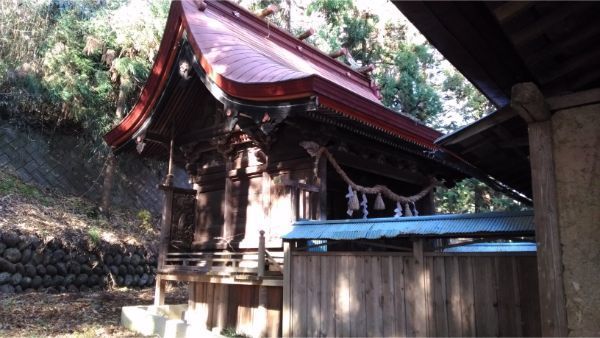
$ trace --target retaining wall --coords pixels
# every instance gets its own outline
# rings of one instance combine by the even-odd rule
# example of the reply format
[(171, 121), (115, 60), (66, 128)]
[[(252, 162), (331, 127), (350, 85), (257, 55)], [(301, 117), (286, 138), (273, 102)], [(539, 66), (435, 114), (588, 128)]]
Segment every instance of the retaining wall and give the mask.
[(46, 243), (36, 236), (26, 235), (11, 231), (0, 232), (0, 293), (16, 293), (25, 291), (54, 292), (73, 292), (105, 289), (110, 286), (150, 287), (154, 285), (156, 269), (156, 256), (146, 251), (141, 247), (112, 245), (107, 243), (96, 243), (87, 242), (74, 245), (64, 243), (56, 239)]
[[(58, 133), (45, 132), (25, 125), (19, 126), (0, 119), (0, 170), (12, 170), (24, 182), (55, 190), (67, 194), (83, 197), (96, 201), (100, 200), (102, 187), (106, 148), (93, 145), (81, 136), (66, 135)], [(136, 209), (146, 209), (156, 214), (161, 210), (161, 194), (157, 187), (166, 174), (165, 163), (154, 161), (144, 160), (134, 154), (123, 153), (117, 156), (118, 164), (114, 179), (112, 203)], [(181, 187), (189, 187), (185, 170), (176, 168), (175, 185)]]

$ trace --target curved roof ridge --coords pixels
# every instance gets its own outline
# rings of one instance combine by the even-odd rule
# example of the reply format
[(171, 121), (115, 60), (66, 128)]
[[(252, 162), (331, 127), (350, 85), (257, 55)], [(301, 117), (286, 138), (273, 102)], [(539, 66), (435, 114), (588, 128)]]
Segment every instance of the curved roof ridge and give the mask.
[[(439, 148), (433, 143), (441, 133), (383, 106), (376, 95), (376, 89), (369, 78), (276, 27), (265, 22), (246, 10), (231, 2), (219, 1), (206, 1), (207, 7), (202, 11), (190, 0), (172, 2), (162, 42), (150, 75), (137, 103), (119, 125), (104, 136), (106, 142), (113, 148), (118, 148), (133, 137), (150, 116), (163, 92), (176, 58), (185, 32), (199, 64), (208, 78), (225, 93), (232, 97), (257, 102), (277, 101), (317, 96), (320, 104), (360, 123), (430, 150)], [(252, 60), (252, 62), (239, 62), (244, 59)]]

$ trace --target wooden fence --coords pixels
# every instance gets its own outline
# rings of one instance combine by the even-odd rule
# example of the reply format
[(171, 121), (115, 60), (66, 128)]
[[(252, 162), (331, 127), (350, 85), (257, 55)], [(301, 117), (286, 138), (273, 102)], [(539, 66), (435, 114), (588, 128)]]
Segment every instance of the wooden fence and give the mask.
[(443, 254), (426, 253), (420, 258), (407, 253), (385, 253), (367, 252), (337, 253), (292, 252), (289, 283), (289, 306), (284, 293), (284, 308), (291, 308), (289, 317), (284, 313), (283, 332), (297, 337), (342, 336), (540, 336), (540, 324), (536, 259), (535, 254), (512, 253), (468, 254)]
[(186, 320), (191, 323), (205, 327), (210, 330), (215, 330), (219, 332), (224, 329), (230, 329), (240, 334), (256, 337), (281, 337), (281, 307), (282, 291), (281, 287), (251, 285), (228, 284), (197, 282), (192, 282), (190, 286), (190, 295)]

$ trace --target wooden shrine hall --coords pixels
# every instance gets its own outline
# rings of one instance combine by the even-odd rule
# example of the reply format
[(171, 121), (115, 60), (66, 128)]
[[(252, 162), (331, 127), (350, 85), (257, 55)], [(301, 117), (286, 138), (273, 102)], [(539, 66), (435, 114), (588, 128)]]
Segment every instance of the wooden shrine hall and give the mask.
[[(312, 335), (359, 336), (448, 334), (448, 326), (436, 330), (437, 315), (446, 323), (464, 307), (472, 316), (455, 332), (460, 335), (509, 333), (519, 335), (540, 335), (536, 275), (530, 273), (535, 263), (535, 252), (473, 257), (468, 254), (446, 251), (453, 239), (468, 238), (476, 240), (520, 239), (533, 240), (532, 215), (489, 215), (482, 217), (453, 217), (454, 230), (444, 232), (445, 217), (421, 217), (434, 213), (432, 190), (441, 183), (449, 186), (466, 177), (475, 177), (522, 200), (528, 200), (469, 163), (443, 150), (435, 141), (443, 135), (413, 119), (384, 107), (368, 66), (353, 68), (336, 59), (348, 52), (343, 49), (328, 56), (296, 37), (263, 20), (273, 8), (256, 15), (229, 1), (172, 1), (166, 28), (150, 77), (131, 112), (104, 138), (115, 152), (127, 151), (168, 162), (168, 174), (160, 188), (164, 194), (155, 306), (164, 304), (165, 281), (189, 282), (189, 300), (183, 319), (188, 323), (219, 331), (230, 328), (251, 336)], [(314, 295), (312, 304), (304, 302), (306, 276), (319, 276), (327, 260), (338, 263), (337, 270), (344, 279), (323, 288), (319, 295), (346, 290), (341, 300), (362, 285), (357, 295), (367, 300), (366, 282), (381, 292), (386, 285), (393, 290), (416, 290), (414, 294), (394, 291), (403, 306), (384, 332), (368, 327), (367, 310), (359, 304), (358, 321), (352, 321), (350, 304), (340, 316), (340, 330), (313, 326), (322, 320), (308, 313), (324, 302)], [(366, 280), (366, 254), (380, 278), (388, 262), (400, 271), (393, 285), (383, 279)], [(444, 299), (459, 296), (459, 271), (464, 271), (470, 300), (450, 310)], [(193, 188), (173, 187), (173, 166), (185, 167)], [(455, 289), (435, 286), (434, 274), (456, 271)], [(351, 228), (367, 226), (357, 220), (373, 219), (388, 232), (356, 234)], [(321, 229), (341, 228), (337, 234), (320, 238), (303, 222), (318, 219)], [(505, 312), (495, 311), (496, 288), (512, 295), (510, 303), (501, 303)], [(513, 284), (500, 288), (505, 271), (523, 294), (514, 295)], [(425, 233), (410, 227), (421, 221), (435, 231)], [(479, 270), (486, 278), (480, 289), (475, 286), (474, 275)], [(480, 323), (495, 323), (478, 327), (474, 315), (484, 316)], [(330, 221), (355, 218), (357, 223)], [(358, 270), (365, 279), (351, 279)], [(529, 310), (525, 313), (516, 310), (523, 306)]]

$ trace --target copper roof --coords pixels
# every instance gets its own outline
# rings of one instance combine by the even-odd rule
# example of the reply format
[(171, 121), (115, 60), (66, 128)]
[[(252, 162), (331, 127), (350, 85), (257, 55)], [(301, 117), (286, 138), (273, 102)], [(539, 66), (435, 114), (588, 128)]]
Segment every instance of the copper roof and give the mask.
[(196, 59), (209, 80), (230, 97), (256, 102), (278, 101), (316, 96), (320, 105), (337, 112), (364, 125), (376, 129), (427, 149), (437, 149), (433, 141), (442, 134), (410, 118), (385, 107), (379, 102), (377, 88), (371, 79), (325, 54), (231, 2), (219, 1), (207, 1), (205, 10), (199, 10), (194, 1), (173, 1), (159, 51), (150, 76), (135, 106), (119, 125), (105, 135), (106, 142), (114, 149), (126, 144), (148, 122), (157, 103), (164, 90), (177, 56), (180, 43), (185, 36), (191, 45)]

